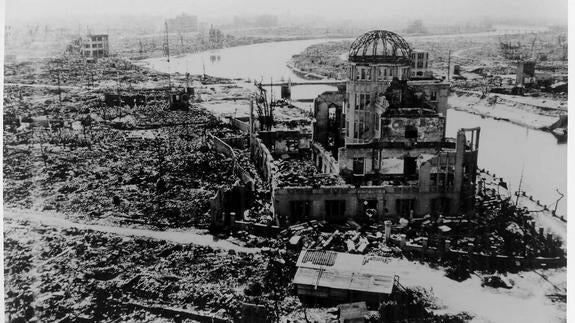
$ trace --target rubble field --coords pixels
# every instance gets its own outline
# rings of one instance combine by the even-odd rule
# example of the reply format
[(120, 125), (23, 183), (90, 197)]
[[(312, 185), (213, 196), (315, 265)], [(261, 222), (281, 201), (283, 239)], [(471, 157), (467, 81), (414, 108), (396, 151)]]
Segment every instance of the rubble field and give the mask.
[[(4, 101), (4, 201), (7, 207), (31, 208), (37, 210), (52, 210), (78, 215), (86, 221), (109, 219), (119, 223), (161, 226), (194, 226), (205, 228), (209, 226), (209, 200), (219, 188), (233, 185), (237, 178), (233, 173), (233, 160), (210, 148), (207, 133), (231, 132), (238, 134), (202, 107), (194, 106), (187, 111), (172, 111), (161, 97), (153, 97), (143, 104), (131, 106), (107, 106), (103, 101), (103, 93), (116, 93), (117, 89), (108, 88), (107, 82), (113, 82), (115, 71), (124, 70), (125, 61), (109, 59), (98, 63), (97, 69), (113, 71), (101, 75), (95, 88), (75, 88), (62, 90), (60, 98), (57, 89), (42, 87), (6, 87)], [(20, 69), (18, 74), (8, 76), (6, 81), (35, 83), (43, 86), (52, 85), (49, 73), (43, 73), (45, 66), (38, 69)], [(151, 87), (144, 79), (165, 80), (166, 76), (129, 64), (131, 73), (120, 74), (142, 87)], [(61, 73), (60, 81), (64, 84), (76, 84), (81, 75)], [(63, 71), (77, 71), (74, 60), (62, 60)], [(122, 94), (141, 92), (125, 89)], [(207, 79), (208, 84), (217, 80)]]
[[(122, 237), (88, 230), (48, 227), (10, 219), (5, 221), (5, 253), (6, 309), (8, 320), (13, 322), (48, 321), (156, 321), (160, 317), (151, 313), (146, 307), (157, 306), (178, 308), (225, 318), (237, 318), (240, 302), (250, 297), (244, 295), (244, 289), (255, 282), (265, 282), (266, 259), (262, 255), (236, 254), (200, 246), (176, 244), (153, 239)], [(165, 310), (164, 317), (173, 318), (179, 313)], [(267, 284), (263, 284), (259, 293), (265, 295), (269, 290)]]
[[(257, 254), (239, 253), (186, 244), (180, 244), (145, 238), (124, 237), (96, 231), (62, 227), (51, 227), (16, 219), (5, 219), (5, 246), (6, 314), (9, 322), (52, 321), (64, 322), (81, 321), (135, 321), (150, 322), (179, 320), (192, 322), (196, 319), (220, 319), (226, 321), (237, 321), (242, 319), (242, 303), (264, 305), (272, 321), (278, 312), (282, 322), (303, 321), (305, 316), (322, 321), (329, 317), (329, 309), (320, 307), (304, 309), (293, 293), (290, 283), (298, 254), (268, 248)], [(421, 288), (411, 288), (400, 291), (399, 296), (407, 305), (400, 306), (420, 309), (412, 317), (427, 318), (426, 322), (464, 322), (472, 317), (467, 314), (435, 314), (427, 309), (438, 308), (433, 293)], [(394, 315), (381, 309), (381, 315)]]

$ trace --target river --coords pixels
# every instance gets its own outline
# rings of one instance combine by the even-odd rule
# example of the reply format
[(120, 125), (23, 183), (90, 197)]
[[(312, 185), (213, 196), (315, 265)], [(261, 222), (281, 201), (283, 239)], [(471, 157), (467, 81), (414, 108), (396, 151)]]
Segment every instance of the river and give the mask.
[[(481, 127), (479, 155), (479, 167), (487, 169), (501, 177), (508, 183), (510, 189), (514, 191), (518, 189), (521, 181), (521, 190), (525, 191), (553, 209), (559, 196), (556, 190), (566, 194), (567, 186), (567, 144), (559, 144), (551, 134), (518, 126), (504, 121), (499, 121), (459, 111), (448, 110), (447, 136), (454, 137), (458, 128)], [(292, 55), (299, 53), (312, 44), (328, 41), (333, 41), (338, 39), (314, 39), (256, 44), (198, 53), (171, 58), (169, 65), (163, 57), (143, 61), (154, 69), (162, 71), (197, 74), (205, 73), (213, 76), (277, 82), (282, 80), (303, 81), (286, 66)], [(292, 99), (310, 99), (327, 90), (334, 90), (332, 86), (293, 86), (292, 91)], [(559, 215), (566, 215), (566, 197), (559, 202), (557, 210)], [(279, 87), (273, 90), (279, 94)]]

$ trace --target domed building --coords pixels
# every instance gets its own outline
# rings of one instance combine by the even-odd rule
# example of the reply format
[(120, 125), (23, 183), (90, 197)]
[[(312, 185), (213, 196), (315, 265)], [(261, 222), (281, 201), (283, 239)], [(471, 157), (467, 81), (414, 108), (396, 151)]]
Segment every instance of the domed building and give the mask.
[[(349, 69), (345, 88), (323, 93), (314, 100), (314, 119), (309, 149), (286, 150), (284, 144), (264, 144), (272, 134), (260, 131), (261, 139), (251, 140), (253, 155), (264, 174), (275, 173), (269, 161), (273, 158), (300, 158), (315, 165), (315, 179), (330, 179), (327, 185), (325, 181), (314, 180), (302, 186), (271, 180), (273, 213), (278, 225), (289, 225), (313, 219), (339, 223), (352, 219), (361, 222), (392, 220), (429, 215), (453, 216), (473, 213), (474, 206), (479, 134), (479, 128), (460, 129), (455, 138), (446, 138), (446, 114), (449, 82), (431, 77), (428, 68), (428, 53), (414, 50), (402, 37), (390, 31), (376, 30), (360, 36), (351, 44), (348, 55)], [(286, 178), (306, 179), (306, 175), (290, 167)], [(293, 147), (300, 147), (308, 138), (300, 136), (299, 140), (293, 140)]]
[[(461, 129), (456, 138), (445, 138), (448, 85), (446, 81), (429, 77), (428, 68), (428, 53), (416, 51), (398, 34), (383, 30), (376, 30), (361, 35), (351, 44), (348, 55), (349, 67), (345, 93), (325, 93), (316, 99), (315, 108), (314, 140), (319, 148), (314, 150), (315, 164), (325, 172), (336, 172), (348, 183), (365, 190), (370, 187), (373, 192), (360, 199), (375, 207), (381, 214), (407, 216), (411, 214), (440, 213), (446, 215), (454, 215), (473, 208), (479, 129)], [(349, 199), (346, 205), (362, 205)], [(425, 70), (426, 77), (417, 77), (419, 72)], [(352, 207), (351, 215), (362, 211)], [(333, 102), (340, 97), (341, 103)]]

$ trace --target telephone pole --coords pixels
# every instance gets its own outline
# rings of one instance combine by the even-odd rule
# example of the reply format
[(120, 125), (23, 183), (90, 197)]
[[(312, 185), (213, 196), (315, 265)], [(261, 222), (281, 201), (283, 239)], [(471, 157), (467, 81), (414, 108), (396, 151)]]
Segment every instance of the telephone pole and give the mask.
[(449, 50), (448, 53), (448, 64), (447, 79), (448, 83), (450, 81), (451, 67), (451, 50)]

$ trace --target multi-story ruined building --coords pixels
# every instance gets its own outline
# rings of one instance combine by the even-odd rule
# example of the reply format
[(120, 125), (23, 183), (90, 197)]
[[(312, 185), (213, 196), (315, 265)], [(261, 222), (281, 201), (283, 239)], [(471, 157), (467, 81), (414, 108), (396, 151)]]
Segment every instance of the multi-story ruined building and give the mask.
[(182, 14), (171, 19), (168, 19), (167, 22), (170, 32), (179, 32), (183, 33), (188, 32), (198, 32), (198, 20), (196, 15), (190, 15), (183, 13)]
[(90, 34), (73, 41), (68, 47), (68, 51), (74, 53), (78, 54), (90, 60), (94, 60), (98, 58), (107, 57), (109, 56), (109, 42), (107, 34)]
[(433, 73), (429, 66), (429, 53), (422, 51), (411, 51), (411, 58), (410, 79), (433, 79)]
[[(380, 221), (392, 217), (422, 216), (428, 214), (451, 216), (473, 212), (479, 136), (479, 129), (459, 129), (456, 138), (446, 138), (446, 114), (449, 83), (431, 78), (412, 78), (413, 57), (419, 62), (419, 55), (415, 55), (407, 42), (397, 34), (386, 31), (373, 31), (363, 35), (353, 42), (349, 52), (349, 73), (345, 91), (325, 92), (315, 100), (311, 158), (319, 173), (341, 178), (337, 185), (325, 186), (317, 184), (308, 187), (272, 182), (272, 201), (274, 214), (279, 224), (291, 224), (310, 219), (324, 219), (330, 222), (340, 222), (348, 219)], [(265, 160), (262, 164), (278, 157), (270, 147), (260, 149), (257, 142), (252, 140), (254, 158)], [(420, 56), (424, 64), (415, 63), (423, 70), (428, 68), (427, 54)], [(303, 152), (299, 158), (310, 158)], [(274, 168), (268, 165), (268, 171), (273, 172)]]

